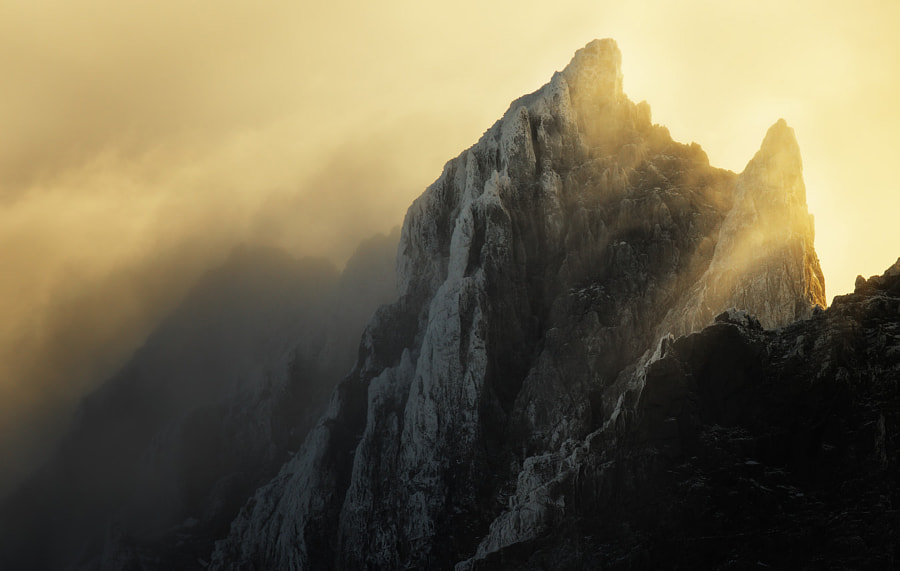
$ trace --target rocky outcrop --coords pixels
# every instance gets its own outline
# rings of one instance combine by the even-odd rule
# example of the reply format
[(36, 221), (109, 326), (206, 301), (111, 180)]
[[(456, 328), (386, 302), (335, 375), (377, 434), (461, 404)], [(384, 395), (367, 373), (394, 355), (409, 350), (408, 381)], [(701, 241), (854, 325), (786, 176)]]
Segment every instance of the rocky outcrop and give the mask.
[[(569, 517), (573, 482), (603, 476), (603, 463), (585, 461), (616, 449), (615, 435), (632, 427), (644, 384), (674, 336), (697, 331), (730, 306), (751, 310), (766, 327), (783, 327), (825, 305), (823, 279), (813, 247), (812, 221), (806, 209), (799, 154), (792, 131), (781, 120), (770, 129), (760, 150), (741, 175), (711, 167), (700, 146), (675, 143), (664, 127), (652, 124), (647, 103), (633, 104), (623, 93), (619, 50), (611, 39), (589, 43), (543, 88), (514, 102), (474, 146), (446, 164), (443, 173), (410, 208), (403, 227), (397, 265), (400, 300), (380, 310), (364, 334), (357, 366), (335, 391), (330, 406), (297, 455), (245, 505), (226, 539), (218, 543), (211, 566), (218, 569), (320, 568), (439, 568), (472, 566), (521, 545), (533, 545)], [(625, 495), (637, 489), (637, 482), (614, 491)]]
[(800, 317), (808, 317), (815, 306), (826, 307), (824, 280), (813, 245), (814, 237), (813, 217), (807, 211), (800, 152), (792, 129), (781, 119), (768, 130), (760, 149), (738, 178), (735, 189), (735, 205), (725, 219), (712, 261), (684, 304), (679, 304), (664, 321), (660, 331), (678, 336), (695, 330), (710, 322), (711, 317), (726, 308), (739, 307), (759, 317), (763, 327), (772, 328), (787, 324)]

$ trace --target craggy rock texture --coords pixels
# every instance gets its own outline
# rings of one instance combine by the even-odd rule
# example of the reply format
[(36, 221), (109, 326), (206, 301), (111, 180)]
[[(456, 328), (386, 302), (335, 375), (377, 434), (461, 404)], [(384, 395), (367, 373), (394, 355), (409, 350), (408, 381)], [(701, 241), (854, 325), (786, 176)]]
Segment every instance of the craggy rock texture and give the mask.
[(660, 330), (678, 336), (706, 325), (720, 308), (738, 307), (758, 316), (764, 328), (772, 328), (809, 315), (816, 305), (825, 306), (824, 281), (813, 246), (814, 232), (812, 216), (807, 213), (800, 152), (792, 129), (781, 119), (769, 129), (759, 151), (738, 178), (735, 190), (735, 204), (724, 221), (715, 253), (708, 269), (693, 289), (689, 299), (670, 313)]
[[(470, 567), (511, 557), (539, 568), (556, 559), (540, 560), (542, 540), (558, 541), (560, 526), (580, 526), (578, 505), (602, 507), (612, 497), (639, 502), (660, 461), (652, 454), (639, 454), (625, 472), (600, 460), (618, 451), (619, 433), (629, 433), (641, 417), (642, 387), (653, 380), (673, 336), (698, 331), (731, 306), (751, 311), (765, 327), (783, 327), (825, 305), (823, 279), (813, 247), (812, 219), (807, 213), (799, 152), (791, 129), (781, 120), (770, 129), (759, 152), (740, 175), (711, 167), (700, 146), (675, 143), (664, 127), (652, 124), (647, 103), (633, 104), (622, 92), (621, 54), (612, 40), (590, 42), (543, 88), (514, 102), (504, 116), (474, 146), (446, 164), (443, 173), (410, 208), (403, 227), (398, 259), (399, 301), (380, 310), (363, 335), (357, 367), (334, 393), (330, 407), (297, 454), (246, 504), (212, 557), (213, 569), (382, 569)], [(566, 541), (599, 541), (587, 526)], [(598, 487), (584, 490), (582, 482), (599, 482)]]
[(882, 276), (859, 281), (855, 293), (837, 297), (830, 308), (776, 330), (766, 330), (748, 313), (732, 310), (719, 315), (711, 327), (675, 341), (647, 370), (646, 384), (633, 418), (623, 426), (600, 430), (556, 452), (528, 460), (506, 513), (496, 520), (476, 556), (457, 569), (751, 569), (894, 569), (900, 561), (900, 386), (900, 259)]
[(376, 308), (395, 297), (394, 261), (400, 231), (364, 242), (341, 274), (323, 260), (296, 260), (275, 249), (241, 247), (222, 266), (206, 275), (121, 371), (85, 400), (78, 418), (55, 457), (0, 508), (0, 569), (187, 569), (201, 567), (216, 540), (227, 534), (232, 519), (256, 488), (270, 479), (299, 446), (326, 406), (330, 392), (353, 366), (360, 333)]

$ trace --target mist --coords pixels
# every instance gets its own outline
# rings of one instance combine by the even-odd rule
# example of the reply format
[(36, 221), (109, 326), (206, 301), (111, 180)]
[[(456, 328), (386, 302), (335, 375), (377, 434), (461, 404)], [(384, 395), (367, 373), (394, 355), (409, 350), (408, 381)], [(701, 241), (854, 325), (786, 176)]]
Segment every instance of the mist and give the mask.
[(235, 248), (221, 264), (203, 274), (128, 360), (98, 388), (83, 398), (55, 453), (7, 499), (0, 502), (0, 566), (6, 568), (57, 569), (95, 557), (107, 558), (106, 549), (98, 550), (112, 532), (132, 548), (158, 550), (152, 557), (161, 568), (191, 568), (207, 546), (179, 540), (179, 525), (190, 519), (193, 534), (203, 538), (220, 535), (237, 513), (242, 498), (267, 479), (291, 456), (323, 411), (334, 386), (352, 369), (363, 329), (377, 307), (396, 298), (394, 263), (400, 228), (361, 242), (342, 273), (328, 259), (307, 257), (298, 260), (279, 248), (246, 245)]
[(322, 256), (340, 270), (361, 240), (400, 224), (409, 203), (440, 174), (443, 163), (476, 141), (513, 99), (540, 86), (583, 45), (595, 37), (614, 37), (622, 48), (626, 92), (634, 101), (649, 100), (655, 121), (668, 126), (676, 140), (700, 142), (713, 164), (741, 172), (769, 124), (784, 116), (795, 129), (803, 156), (810, 211), (816, 216), (817, 246), (830, 296), (852, 289), (854, 275), (878, 273), (896, 257), (895, 214), (900, 207), (891, 158), (900, 146), (900, 79), (890, 71), (900, 67), (900, 41), (892, 29), (900, 14), (897, 3), (872, 1), (823, 10), (818, 3), (761, 2), (748, 9), (701, 1), (680, 4), (593, 2), (430, 3), (296, 3), (180, 2), (130, 3), (94, 0), (84, 3), (12, 1), (0, 8), (0, 63), (5, 75), (0, 95), (0, 423), (0, 495), (46, 457), (82, 396), (116, 372), (205, 272), (221, 263), (238, 243), (281, 247), (295, 257)]

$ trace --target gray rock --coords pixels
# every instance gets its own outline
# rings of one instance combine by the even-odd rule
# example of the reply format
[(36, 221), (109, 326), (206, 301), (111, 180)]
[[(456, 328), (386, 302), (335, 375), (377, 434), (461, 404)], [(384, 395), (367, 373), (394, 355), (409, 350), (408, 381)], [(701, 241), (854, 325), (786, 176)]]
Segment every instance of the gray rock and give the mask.
[[(447, 163), (440, 177), (411, 206), (404, 221), (397, 263), (400, 301), (380, 311), (365, 333), (357, 367), (338, 389), (330, 407), (297, 456), (243, 508), (228, 537), (218, 543), (210, 565), (215, 569), (330, 568), (467, 568), (512, 546), (546, 535), (571, 510), (571, 490), (588, 466), (601, 474), (617, 470), (585, 459), (605, 455), (634, 416), (648, 368), (666, 353), (673, 337), (699, 330), (728, 308), (748, 311), (766, 328), (785, 326), (825, 305), (824, 282), (813, 247), (813, 224), (806, 207), (799, 152), (792, 132), (782, 120), (770, 129), (759, 152), (741, 175), (711, 167), (700, 146), (674, 143), (665, 128), (651, 123), (648, 104), (633, 104), (622, 92), (621, 56), (613, 40), (592, 41), (541, 89), (517, 100), (474, 146)], [(602, 486), (593, 492), (603, 498), (614, 491)], [(679, 427), (667, 423), (670, 440)]]

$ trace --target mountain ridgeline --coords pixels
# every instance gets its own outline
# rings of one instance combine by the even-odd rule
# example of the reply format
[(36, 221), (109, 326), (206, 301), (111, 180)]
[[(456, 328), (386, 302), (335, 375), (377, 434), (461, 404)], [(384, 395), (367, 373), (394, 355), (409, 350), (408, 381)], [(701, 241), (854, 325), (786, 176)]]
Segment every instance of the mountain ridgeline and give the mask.
[[(796, 137), (784, 120), (775, 121), (741, 174), (713, 167), (699, 145), (678, 143), (651, 118), (649, 105), (624, 96), (620, 52), (612, 40), (595, 40), (576, 53), (570, 64), (536, 92), (518, 99), (476, 144), (448, 162), (440, 176), (407, 210), (390, 276), (377, 283), (396, 285), (395, 296), (374, 285), (362, 296), (359, 288), (385, 273), (386, 263), (364, 266), (372, 250), (345, 269), (346, 290), (323, 304), (345, 310), (344, 324), (330, 330), (308, 295), (305, 314), (285, 314), (299, 333), (279, 336), (278, 376), (248, 374), (234, 387), (231, 364), (206, 375), (197, 395), (169, 399), (186, 410), (168, 420), (138, 418), (131, 426), (138, 447), (124, 450), (127, 492), (106, 499), (103, 510), (79, 505), (61, 520), (47, 499), (85, 459), (77, 455), (102, 441), (106, 418), (121, 402), (95, 396), (85, 406), (95, 431), (77, 427), (65, 454), (17, 499), (18, 514), (41, 504), (25, 533), (27, 552), (49, 544), (39, 534), (53, 520), (56, 545), (66, 543), (65, 557), (42, 560), (47, 568), (103, 569), (577, 569), (894, 567), (898, 562), (900, 431), (900, 260), (882, 276), (858, 280), (857, 290), (827, 306)], [(140, 390), (141, 398), (173, 390), (170, 382), (133, 382), (127, 370), (98, 394)], [(264, 335), (237, 338), (230, 352), (258, 363), (259, 355), (238, 350), (252, 342), (264, 353), (272, 348)], [(170, 374), (196, 370), (194, 336), (181, 349), (194, 357), (172, 357)], [(93, 508), (91, 548), (70, 528)], [(217, 458), (192, 471), (170, 458), (209, 454)], [(176, 335), (170, 326), (159, 333), (162, 343)]]
[[(772, 125), (759, 151), (740, 175), (710, 166), (700, 146), (675, 143), (665, 128), (652, 123), (647, 103), (634, 104), (623, 94), (620, 51), (612, 40), (591, 42), (543, 88), (516, 101), (474, 146), (446, 164), (443, 173), (408, 210), (397, 259), (400, 300), (379, 310), (365, 332), (357, 367), (337, 388), (328, 411), (295, 457), (245, 505), (226, 539), (218, 542), (211, 566), (218, 569), (313, 568), (471, 568), (501, 552), (546, 537), (580, 507), (572, 498), (582, 470), (603, 469), (569, 454), (597, 440), (612, 441), (633, 431), (646, 376), (674, 337), (700, 330), (732, 306), (747, 311), (767, 327), (780, 327), (808, 317), (826, 304), (823, 278), (813, 246), (813, 222), (807, 211), (800, 156), (793, 132), (783, 120)], [(555, 480), (564, 471), (576, 474), (574, 478)], [(630, 493), (627, 479), (618, 493)]]

